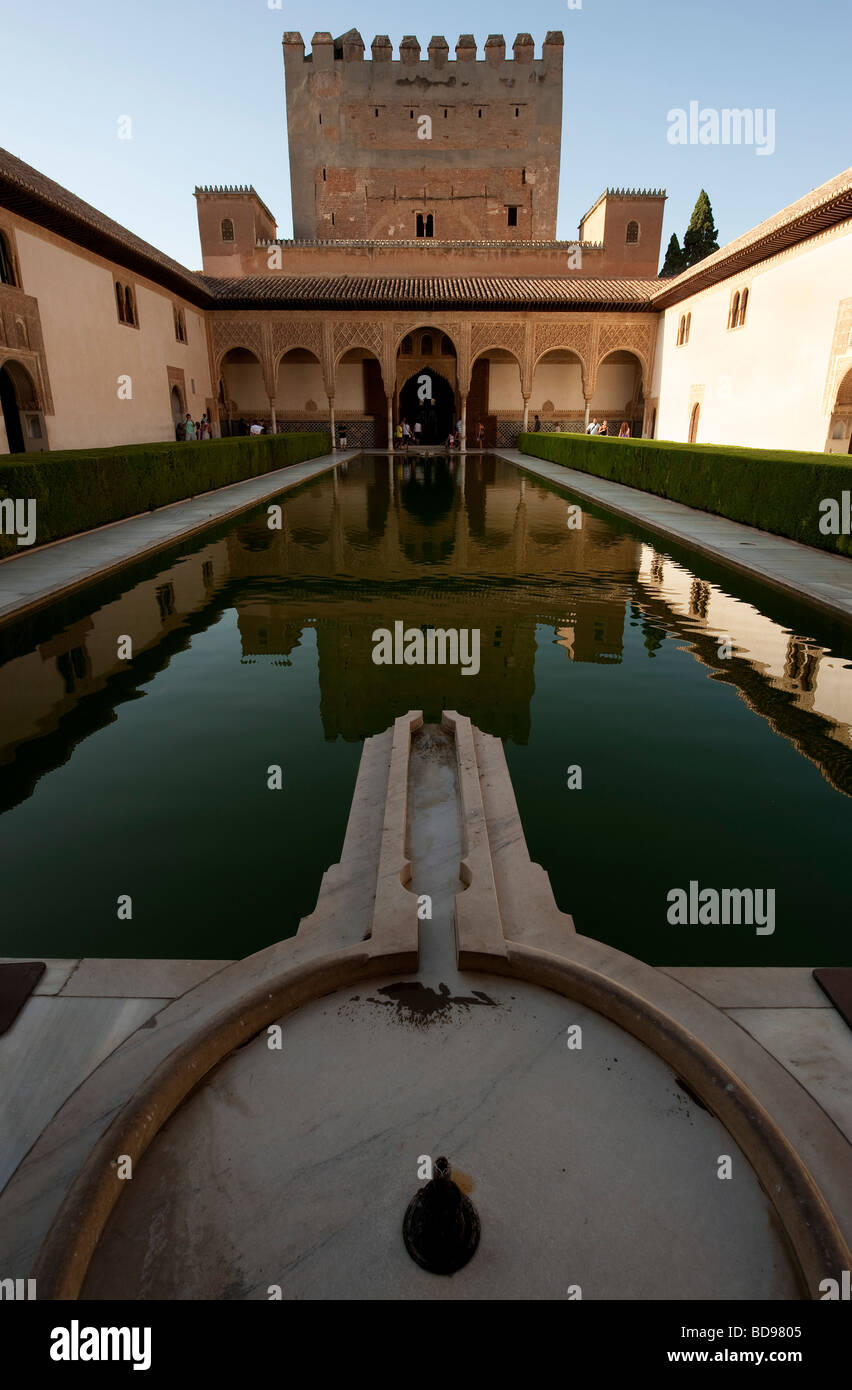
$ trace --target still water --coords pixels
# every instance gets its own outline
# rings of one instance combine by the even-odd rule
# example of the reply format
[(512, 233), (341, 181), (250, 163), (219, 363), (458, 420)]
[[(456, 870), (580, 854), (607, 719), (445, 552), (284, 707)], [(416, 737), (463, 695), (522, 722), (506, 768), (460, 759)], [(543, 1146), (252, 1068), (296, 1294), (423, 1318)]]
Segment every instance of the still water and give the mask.
[[(503, 741), (531, 855), (548, 869), (559, 905), (582, 931), (655, 963), (851, 965), (848, 865), (852, 823), (852, 636), (847, 628), (584, 504), (579, 530), (569, 497), (495, 458), (411, 460), (362, 457), (282, 498), (283, 529), (270, 531), (264, 506), (0, 632), (0, 955), (236, 958), (292, 933), (314, 906), (323, 871), (339, 857), (363, 740), (412, 707), (437, 721), (443, 708), (457, 709)], [(374, 665), (372, 633), (396, 623), (480, 630), (480, 669)], [(775, 890), (774, 932), (758, 935), (753, 925), (670, 925), (667, 894), (692, 882), (700, 887)], [(133, 637), (133, 663), (117, 660), (118, 636)], [(268, 789), (267, 770), (282, 767), (283, 790)], [(118, 920), (117, 901), (132, 898), (132, 919)]]

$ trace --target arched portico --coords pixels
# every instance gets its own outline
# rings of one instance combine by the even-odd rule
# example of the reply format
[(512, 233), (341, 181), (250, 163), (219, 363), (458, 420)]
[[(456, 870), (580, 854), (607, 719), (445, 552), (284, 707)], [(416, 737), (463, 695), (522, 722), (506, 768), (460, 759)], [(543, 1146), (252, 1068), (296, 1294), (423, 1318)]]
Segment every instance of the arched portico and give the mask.
[(234, 346), (227, 349), (219, 360), (218, 374), (223, 388), (224, 406), (229, 434), (239, 433), (239, 420), (265, 419), (270, 412), (270, 404), (262, 364), (257, 354), (247, 347)]
[(826, 452), (837, 453), (852, 453), (852, 365), (840, 379), (830, 419)]
[(622, 422), (626, 421), (630, 426), (632, 435), (641, 435), (644, 416), (644, 395), (643, 391), (644, 365), (638, 354), (632, 350), (616, 349), (607, 353), (601, 360), (597, 368), (593, 393), (589, 399), (589, 413), (591, 417), (608, 421), (610, 433), (617, 434)]
[(584, 364), (578, 353), (570, 348), (553, 348), (541, 354), (534, 365), (531, 394), (528, 413), (539, 417), (542, 429), (554, 431), (579, 430), (583, 428), (585, 406), (584, 387)]
[(37, 386), (26, 366), (13, 358), (8, 357), (0, 362), (0, 402), (8, 452), (12, 453), (40, 451), (48, 448), (48, 442), (44, 417), (40, 404)]

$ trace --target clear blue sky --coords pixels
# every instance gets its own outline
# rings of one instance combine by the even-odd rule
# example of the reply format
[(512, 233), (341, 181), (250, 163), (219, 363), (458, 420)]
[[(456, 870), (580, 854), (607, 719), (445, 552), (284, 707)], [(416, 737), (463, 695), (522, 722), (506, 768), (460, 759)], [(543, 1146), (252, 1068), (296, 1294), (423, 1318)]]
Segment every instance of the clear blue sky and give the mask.
[[(2, 26), (4, 69), (0, 113), (0, 143), (192, 269), (200, 267), (193, 187), (198, 183), (252, 183), (278, 220), (279, 236), (291, 235), (281, 35), (286, 29), (300, 30), (308, 46), (313, 31), (359, 29), (368, 48), (375, 33), (389, 33), (395, 48), (405, 33), (416, 33), (424, 51), (432, 34), (445, 34), (452, 51), (460, 31), (474, 32), (481, 49), (489, 32), (504, 33), (509, 48), (520, 26), (533, 34), (537, 54), (549, 28), (566, 34), (564, 120), (558, 235), (576, 237), (578, 222), (605, 186), (666, 187), (668, 195), (663, 247), (673, 230), (682, 236), (699, 189), (708, 189), (723, 244), (852, 164), (852, 9), (847, 0), (648, 0), (584, 0), (578, 10), (556, 0), (457, 4), (332, 3), (320, 6), (287, 0), (276, 10), (263, 0), (144, 0), (122, 5), (111, 0), (37, 0), (31, 5), (6, 6)], [(744, 146), (672, 146), (667, 139), (667, 112), (694, 101), (705, 107), (775, 108), (776, 150), (770, 157)], [(118, 117), (131, 116), (133, 139), (118, 140)]]

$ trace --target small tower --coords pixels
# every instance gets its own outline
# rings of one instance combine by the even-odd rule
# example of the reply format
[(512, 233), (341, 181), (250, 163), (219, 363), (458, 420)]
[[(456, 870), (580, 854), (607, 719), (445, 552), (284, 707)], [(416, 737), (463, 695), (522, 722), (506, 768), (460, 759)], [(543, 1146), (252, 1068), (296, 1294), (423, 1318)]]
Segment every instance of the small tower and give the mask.
[(258, 241), (274, 240), (276, 236), (276, 220), (252, 186), (205, 186), (195, 188), (195, 194), (204, 273), (217, 276), (234, 277), (251, 273), (255, 246)]
[(604, 244), (604, 260), (598, 273), (608, 276), (631, 278), (656, 277), (659, 269), (661, 236), (666, 195), (665, 190), (606, 189), (581, 221), (579, 228), (579, 241)]

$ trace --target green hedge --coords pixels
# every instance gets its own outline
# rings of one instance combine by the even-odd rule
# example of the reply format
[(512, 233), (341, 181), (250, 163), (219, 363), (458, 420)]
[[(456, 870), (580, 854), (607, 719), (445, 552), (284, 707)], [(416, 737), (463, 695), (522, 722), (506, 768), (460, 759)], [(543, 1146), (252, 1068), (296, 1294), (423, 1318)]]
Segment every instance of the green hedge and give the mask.
[[(0, 460), (0, 497), (37, 500), (36, 544), (54, 540), (325, 454), (332, 448), (329, 433), (284, 433), (270, 436), (224, 438), (219, 440), (156, 443), (101, 449), (18, 454)], [(25, 553), (29, 547), (18, 546), (16, 535), (0, 533), (0, 555)]]
[(818, 527), (823, 515), (819, 503), (824, 499), (834, 499), (841, 505), (843, 491), (852, 492), (852, 460), (849, 456), (787, 451), (764, 451), (748, 448), (568, 434), (525, 433), (519, 436), (518, 449), (528, 454), (650, 492), (697, 508), (826, 550), (852, 555), (852, 535), (824, 535)]

